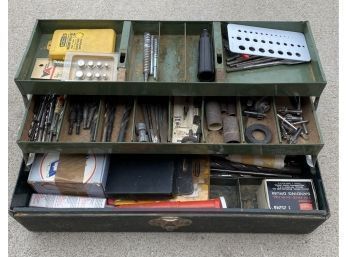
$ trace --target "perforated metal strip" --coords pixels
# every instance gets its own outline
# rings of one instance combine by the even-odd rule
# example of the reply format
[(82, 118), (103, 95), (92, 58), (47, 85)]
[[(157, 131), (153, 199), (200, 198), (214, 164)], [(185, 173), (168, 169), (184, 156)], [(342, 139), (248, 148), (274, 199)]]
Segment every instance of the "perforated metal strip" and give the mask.
[(305, 37), (303, 33), (280, 30), (270, 29), (234, 24), (228, 24), (227, 27), (228, 33), (229, 47), (230, 51), (235, 53), (255, 55), (293, 60), (307, 62), (311, 60)]

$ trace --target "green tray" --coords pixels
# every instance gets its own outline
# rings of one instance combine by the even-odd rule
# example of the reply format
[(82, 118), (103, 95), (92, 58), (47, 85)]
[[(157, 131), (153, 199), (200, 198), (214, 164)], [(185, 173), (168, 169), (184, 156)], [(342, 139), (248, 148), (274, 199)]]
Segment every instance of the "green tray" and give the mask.
[[(134, 98), (134, 104), (128, 129), (126, 142), (116, 142), (117, 135), (116, 134), (110, 139), (114, 142), (100, 142), (102, 130), (103, 130), (102, 119), (99, 118), (98, 127), (98, 137), (97, 142), (89, 142), (89, 138), (87, 134), (81, 142), (81, 136), (77, 137), (66, 137), (67, 132), (66, 125), (69, 114), (68, 108), (69, 104), (65, 107), (63, 122), (61, 129), (58, 133), (58, 142), (36, 142), (28, 141), (27, 134), (32, 117), (32, 110), (37, 96), (33, 96), (26, 111), (19, 133), (17, 142), (19, 146), (24, 153), (44, 153), (51, 152), (74, 153), (97, 153), (152, 154), (245, 154), (253, 155), (317, 155), (323, 146), (323, 142), (312, 100), (308, 97), (302, 97), (302, 106), (305, 118), (311, 120), (308, 125), (310, 132), (308, 141), (302, 140), (297, 144), (289, 144), (281, 140), (279, 126), (276, 117), (276, 109), (284, 103), (289, 97), (273, 97), (272, 106), (271, 110), (267, 113), (267, 119), (260, 121), (253, 119), (246, 119), (242, 114), (242, 98), (237, 97), (236, 103), (238, 120), (240, 133), (240, 143), (223, 143), (221, 132), (214, 135), (206, 129), (204, 102), (210, 97), (196, 97), (201, 103), (201, 121), (203, 132), (201, 143), (173, 143), (169, 142), (157, 143), (142, 143), (136, 142), (136, 138), (134, 126), (136, 122), (138, 101), (139, 97)], [(245, 142), (244, 133), (245, 127), (254, 123), (263, 123), (269, 126), (273, 133), (273, 138), (270, 144), (255, 144)], [(168, 101), (168, 137), (171, 137), (172, 118), (170, 113), (172, 104), (172, 97), (163, 98), (163, 97), (150, 97), (154, 101)], [(117, 130), (119, 124), (116, 117), (113, 130)], [(121, 102), (124, 97), (115, 97), (115, 102)], [(99, 117), (103, 117), (102, 108), (99, 108)], [(103, 101), (103, 97), (101, 97), (101, 104)], [(67, 101), (69, 103), (69, 97)]]
[[(176, 95), (207, 96), (224, 96), (228, 95), (241, 96), (259, 95), (280, 96), (292, 95), (313, 96), (320, 96), (326, 84), (325, 76), (321, 66), (318, 54), (309, 24), (309, 22), (283, 22), (275, 21), (271, 22), (259, 21), (229, 21), (233, 23), (293, 31), (304, 33), (312, 60), (310, 63), (294, 65), (284, 65), (252, 70), (229, 73), (225, 73), (224, 60), (224, 54), (222, 44), (222, 36), (226, 31), (227, 22), (197, 21), (121, 21), (106, 20), (38, 20), (35, 26), (26, 51), (15, 78), (15, 82), (23, 95), (30, 94), (47, 94), (51, 93), (64, 94), (109, 95), (163, 95), (172, 96)], [(58, 81), (36, 80), (31, 79), (31, 74), (36, 58), (48, 56), (47, 43), (56, 29), (73, 29), (76, 28), (113, 28), (117, 33), (116, 51), (120, 53), (119, 67), (126, 68), (126, 81), (105, 82), (73, 81)], [(198, 45), (200, 33), (204, 27), (208, 29), (214, 38), (216, 77), (216, 82), (198, 82), (197, 77)], [(143, 79), (143, 35), (145, 31), (158, 35), (160, 40), (159, 61), (159, 79), (156, 81), (152, 79), (145, 83)]]

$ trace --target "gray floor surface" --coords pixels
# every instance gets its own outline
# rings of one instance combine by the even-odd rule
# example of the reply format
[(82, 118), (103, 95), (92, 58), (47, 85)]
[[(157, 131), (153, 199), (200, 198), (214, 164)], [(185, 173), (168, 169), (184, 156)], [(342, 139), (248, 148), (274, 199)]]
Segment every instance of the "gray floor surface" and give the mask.
[(9, 199), (12, 194), (21, 160), (21, 153), (15, 142), (19, 125), (23, 117), (24, 111), (21, 96), (13, 80), (15, 73), (23, 54), (36, 19), (114, 19), (125, 20), (129, 19), (150, 20), (292, 20), (306, 20), (310, 21), (328, 83), (321, 98), (318, 114), (325, 145), (319, 157), (327, 194), (332, 213), (330, 219), (312, 233), (307, 235), (238, 234), (188, 233), (31, 233), (9, 217), (9, 256), (201, 256), (338, 256), (338, 108), (338, 1), (320, 0), (273, 1), (269, 0), (257, 1), (213, 1), (209, 0), (169, 1), (160, 0), (154, 1), (115, 1), (87, 0), (73, 1), (33, 0), (35, 1), (10, 0), (9, 5), (9, 86), (8, 90), (9, 102), (9, 125), (8, 129), (9, 145)]

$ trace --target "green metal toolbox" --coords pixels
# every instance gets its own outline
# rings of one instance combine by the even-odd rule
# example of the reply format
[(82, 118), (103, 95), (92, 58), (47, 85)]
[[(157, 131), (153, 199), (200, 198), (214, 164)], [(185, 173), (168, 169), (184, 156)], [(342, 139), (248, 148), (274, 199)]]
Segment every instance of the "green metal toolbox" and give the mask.
[[(9, 212), (19, 222), (31, 231), (166, 231), (289, 233), (308, 233), (312, 231), (328, 218), (330, 213), (320, 172), (316, 159), (323, 146), (323, 142), (315, 110), (326, 82), (309, 24), (304, 22), (231, 21), (233, 23), (299, 32), (304, 33), (311, 57), (311, 62), (295, 65), (283, 65), (259, 69), (229, 73), (225, 72), (225, 59), (222, 40), (229, 22), (205, 21), (127, 21), (101, 20), (38, 20), (15, 78), (16, 83), (25, 101), (26, 111), (18, 135), (17, 142), (23, 153), (24, 160), (27, 160), (29, 153), (44, 153), (53, 152), (70, 153), (121, 154), (184, 155), (201, 156), (233, 154), (258, 155), (298, 155), (301, 160), (303, 177), (313, 179), (317, 192), (318, 210), (310, 211), (285, 211), (250, 208), (243, 205), (243, 194), (244, 186), (254, 188), (260, 185), (262, 181), (255, 179), (227, 179), (223, 181), (210, 181), (211, 185), (222, 183), (230, 184), (235, 190), (237, 204), (232, 208), (211, 211), (203, 210), (155, 210), (143, 209), (139, 210), (91, 209), (45, 209), (28, 207), (28, 202), (33, 191), (27, 183), (28, 168), (23, 161)], [(113, 28), (117, 33), (116, 50), (119, 54), (118, 67), (125, 70), (125, 77), (118, 81), (70, 81), (36, 80), (30, 78), (36, 58), (47, 58), (48, 54), (47, 45), (56, 29), (75, 29), (78, 28)], [(29, 140), (27, 134), (33, 115), (34, 106), (39, 96), (47, 94), (68, 95), (57, 142), (33, 142)], [(96, 142), (68, 137), (66, 132), (70, 98), (76, 96), (83, 97), (92, 94), (99, 102), (98, 134)], [(202, 136), (200, 143), (172, 143), (170, 139), (172, 132), (173, 98), (179, 96), (192, 96), (200, 105)], [(205, 102), (211, 98), (225, 99), (231, 97), (235, 97), (240, 136), (240, 143), (225, 144), (219, 135), (208, 131), (205, 118)], [(168, 107), (168, 142), (156, 143), (136, 143), (135, 124), (139, 115), (139, 104), (143, 101), (162, 102)], [(246, 142), (244, 132), (250, 122), (242, 116), (243, 100), (249, 96), (270, 96), (272, 100), (269, 118), (265, 122), (271, 126), (274, 135), (270, 144), (254, 144)], [(287, 96), (301, 96), (303, 111), (310, 122), (310, 137), (306, 140), (301, 140), (296, 144), (289, 144), (283, 141), (276, 114), (277, 107), (287, 101)], [(103, 102), (110, 97), (121, 104), (126, 99), (133, 103), (130, 124), (126, 134), (126, 142), (102, 142), (100, 137), (103, 119)], [(204, 28), (208, 29), (214, 41), (216, 76), (215, 82), (198, 82), (197, 75), (198, 45), (200, 33)], [(143, 81), (143, 35), (146, 31), (159, 36), (160, 43), (158, 80)], [(120, 126), (120, 120), (115, 119), (114, 127)], [(312, 159), (314, 163), (307, 160)]]

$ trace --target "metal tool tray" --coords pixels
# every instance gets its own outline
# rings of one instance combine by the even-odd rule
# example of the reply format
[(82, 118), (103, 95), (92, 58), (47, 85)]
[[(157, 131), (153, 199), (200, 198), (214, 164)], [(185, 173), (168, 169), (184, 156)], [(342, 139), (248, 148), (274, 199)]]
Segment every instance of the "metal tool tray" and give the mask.
[[(310, 27), (308, 22), (242, 21), (229, 21), (234, 23), (267, 28), (286, 30), (304, 33), (311, 57), (311, 62), (297, 65), (284, 65), (239, 72), (225, 73), (225, 59), (222, 44), (222, 37), (226, 32), (228, 22), (194, 21), (125, 21), (103, 20), (38, 20), (35, 26), (27, 48), (15, 78), (16, 83), (22, 95), (33, 94), (46, 94), (50, 93), (65, 94), (114, 95), (190, 95), (194, 96), (225, 95), (271, 95), (287, 95), (320, 96), (326, 84), (326, 80), (322, 69)], [(56, 29), (75, 29), (78, 28), (112, 28), (117, 32), (116, 51), (120, 53), (119, 67), (126, 68), (126, 76), (125, 81), (108, 82), (82, 81), (58, 81), (36, 80), (30, 79), (31, 74), (36, 58), (41, 57), (48, 57), (47, 44)], [(200, 34), (203, 28), (207, 28), (212, 35), (214, 42), (216, 74), (216, 82), (202, 82), (197, 81), (198, 44)], [(143, 77), (143, 35), (145, 31), (158, 35), (160, 41), (159, 60), (159, 79), (156, 81), (152, 79), (145, 84)]]
[[(108, 231), (118, 232), (123, 231), (148, 231), (155, 232), (164, 231), (193, 232), (233, 232), (274, 233), (310, 233), (326, 220), (330, 215), (329, 209), (318, 165), (314, 168), (304, 168), (305, 177), (313, 179), (316, 189), (319, 210), (309, 211), (285, 211), (261, 209), (243, 204), (243, 195), (255, 189), (261, 183), (258, 179), (224, 180), (219, 182), (211, 180), (212, 185), (231, 185), (230, 191), (232, 203), (228, 209), (178, 209), (174, 210), (164, 209), (136, 209), (138, 210), (109, 208), (97, 209), (49, 209), (28, 207), (28, 202), (33, 191), (27, 183), (28, 172), (22, 163), (9, 211), (10, 215), (30, 231), (62, 231), (66, 232), (81, 231), (93, 231), (97, 232)], [(303, 155), (304, 164), (305, 159)]]
[[(77, 136), (67, 136), (69, 109), (69, 96), (67, 99), (68, 104), (64, 111), (63, 121), (57, 142), (38, 142), (28, 141), (27, 135), (33, 114), (32, 110), (37, 96), (34, 96), (30, 102), (23, 120), (19, 133), (17, 143), (24, 153), (36, 153), (57, 152), (68, 153), (122, 153), (135, 154), (139, 153), (154, 154), (252, 154), (260, 155), (265, 154), (303, 155), (317, 155), (323, 146), (323, 142), (313, 104), (309, 97), (302, 97), (302, 107), (305, 117), (310, 120), (308, 125), (310, 131), (308, 140), (303, 140), (300, 138), (297, 144), (289, 144), (281, 140), (280, 131), (276, 116), (276, 108), (287, 100), (287, 97), (273, 97), (272, 106), (265, 120), (261, 121), (254, 119), (248, 119), (242, 115), (242, 108), (240, 98), (236, 101), (237, 108), (237, 116), (239, 124), (241, 139), (241, 143), (223, 143), (222, 133), (208, 131), (205, 119), (205, 102), (207, 98), (201, 97), (196, 97), (201, 103), (201, 121), (203, 132), (201, 143), (171, 143), (171, 141), (159, 143), (143, 143), (137, 142), (135, 133), (134, 124), (139, 121), (140, 109), (138, 101), (148, 98), (151, 102), (162, 101), (167, 101), (168, 106), (168, 110), (172, 109), (172, 97), (148, 97), (137, 98), (129, 97), (134, 100), (134, 104), (126, 136), (126, 142), (116, 142), (117, 134), (121, 122), (122, 112), (122, 107), (116, 107), (117, 110), (111, 142), (101, 142), (101, 135), (103, 128), (103, 103), (99, 109), (100, 117), (98, 124), (97, 142), (90, 142), (89, 136), (83, 130), (81, 135)], [(245, 127), (256, 123), (262, 123), (268, 126), (272, 130), (273, 138), (270, 144), (255, 144), (246, 142), (244, 136)], [(171, 139), (172, 129), (172, 117), (169, 111), (167, 124), (168, 130), (168, 138)], [(114, 96), (116, 103), (124, 104), (124, 97), (120, 97)]]

